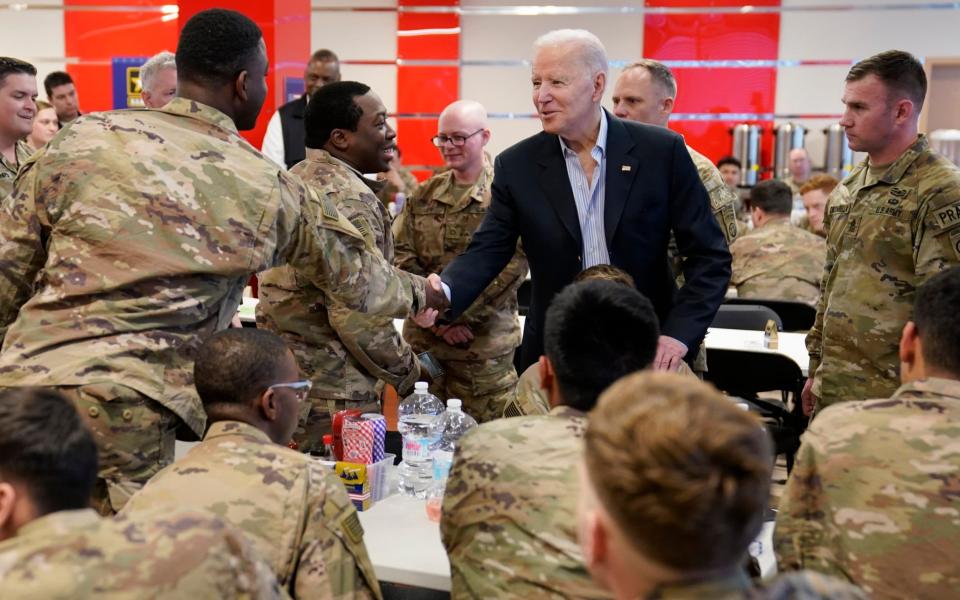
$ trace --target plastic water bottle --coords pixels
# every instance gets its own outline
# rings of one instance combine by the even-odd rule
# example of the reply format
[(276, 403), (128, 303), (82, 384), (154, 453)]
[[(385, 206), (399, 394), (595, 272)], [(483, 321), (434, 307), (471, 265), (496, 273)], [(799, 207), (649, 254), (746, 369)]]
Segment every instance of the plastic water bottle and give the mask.
[(403, 460), (398, 467), (399, 485), (399, 494), (423, 498), (432, 479), (432, 465), (431, 448), (434, 442), (433, 434), (435, 420), (443, 411), (443, 404), (437, 397), (429, 393), (427, 382), (417, 382), (413, 393), (402, 401), (398, 408), (398, 430), (402, 437), (402, 454)]
[(462, 411), (462, 402), (458, 399), (448, 399), (447, 408), (437, 421), (434, 429), (436, 441), (433, 447), (432, 455), (433, 459), (433, 479), (426, 496), (427, 501), (426, 508), (428, 516), (431, 520), (439, 521), (444, 491), (452, 464), (456, 445), (464, 434), (477, 426), (477, 422), (469, 415)]

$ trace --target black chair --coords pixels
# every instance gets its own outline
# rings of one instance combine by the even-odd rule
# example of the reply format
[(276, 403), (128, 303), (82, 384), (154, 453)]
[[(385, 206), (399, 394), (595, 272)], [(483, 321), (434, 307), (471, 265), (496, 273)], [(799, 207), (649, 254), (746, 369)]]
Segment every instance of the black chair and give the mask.
[(764, 330), (768, 320), (773, 320), (776, 324), (779, 331), (783, 331), (783, 324), (777, 313), (768, 307), (757, 305), (734, 305), (722, 304), (719, 309), (711, 325), (712, 327), (728, 329), (753, 330)]
[(732, 298), (726, 300), (724, 304), (733, 306), (742, 305), (758, 305), (770, 308), (781, 318), (783, 325), (782, 331), (788, 331), (792, 332), (807, 331), (813, 326), (816, 314), (816, 309), (806, 303), (794, 301), (767, 299), (743, 298)]
[[(807, 419), (802, 413), (801, 393), (805, 379), (799, 366), (788, 357), (776, 353), (715, 349), (707, 348), (708, 371), (704, 375), (705, 380), (729, 395), (744, 399), (750, 406), (751, 411), (759, 414), (764, 420), (774, 440), (777, 454), (785, 454), (788, 473), (792, 468), (795, 455), (800, 445), (800, 437), (806, 427)], [(758, 392), (781, 391), (781, 401), (758, 398)]]

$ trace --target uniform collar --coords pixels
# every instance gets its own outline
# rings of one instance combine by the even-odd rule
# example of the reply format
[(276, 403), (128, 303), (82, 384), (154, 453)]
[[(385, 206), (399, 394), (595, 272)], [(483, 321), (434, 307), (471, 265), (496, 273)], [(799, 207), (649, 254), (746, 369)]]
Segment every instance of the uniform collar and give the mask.
[(960, 381), (951, 379), (931, 377), (923, 380), (914, 381), (900, 386), (894, 394), (893, 398), (911, 394), (929, 394), (943, 397), (955, 400), (960, 400)]
[(675, 600), (710, 598), (741, 598), (745, 596), (744, 592), (750, 590), (753, 586), (743, 571), (739, 569), (727, 576), (691, 582), (683, 582), (658, 586), (647, 598), (652, 599)]
[(254, 426), (240, 421), (228, 420), (218, 421), (212, 423), (203, 439), (205, 441), (222, 437), (239, 436), (251, 438), (266, 443), (273, 443), (265, 432)]
[(348, 163), (334, 156), (324, 149), (307, 148), (306, 153), (306, 160), (311, 160), (336, 166), (349, 171), (358, 178), (376, 194), (384, 187), (384, 183), (367, 178), (357, 169)]
[[(485, 161), (484, 166), (477, 181), (470, 189), (466, 195), (464, 205), (471, 201), (475, 201), (483, 204), (490, 187), (493, 176), (493, 168)], [(434, 199), (439, 202), (450, 205), (456, 209), (460, 209), (464, 206), (459, 206), (457, 202), (459, 199), (450, 194), (455, 183), (455, 178), (452, 170), (449, 170), (436, 176), (442, 179), (435, 188)]]
[(27, 143), (23, 140), (18, 140), (15, 145), (15, 156), (18, 164), (10, 164), (4, 155), (0, 154), (0, 163), (5, 168), (13, 173), (17, 173), (20, 167), (33, 153), (33, 151)]
[(206, 122), (232, 133), (239, 135), (236, 125), (232, 119), (224, 113), (214, 108), (196, 101), (177, 97), (172, 100), (161, 109), (155, 109), (163, 112), (193, 118)]
[[(897, 183), (904, 175), (907, 170), (921, 154), (929, 150), (929, 142), (925, 134), (919, 134), (916, 141), (899, 157), (887, 168), (877, 181), (892, 185)], [(863, 170), (869, 170), (869, 159), (865, 159), (860, 166)]]
[(552, 416), (567, 418), (586, 418), (586, 413), (570, 406), (563, 405), (559, 405), (552, 408), (548, 413)]
[(780, 217), (774, 217), (769, 219), (763, 226), (756, 228), (756, 230), (761, 230), (768, 227), (779, 226), (787, 226), (792, 227), (789, 216), (784, 216)]
[(100, 521), (100, 516), (91, 508), (73, 510), (65, 510), (48, 514), (34, 520), (21, 527), (14, 538), (28, 534), (54, 539), (59, 535), (95, 524)]

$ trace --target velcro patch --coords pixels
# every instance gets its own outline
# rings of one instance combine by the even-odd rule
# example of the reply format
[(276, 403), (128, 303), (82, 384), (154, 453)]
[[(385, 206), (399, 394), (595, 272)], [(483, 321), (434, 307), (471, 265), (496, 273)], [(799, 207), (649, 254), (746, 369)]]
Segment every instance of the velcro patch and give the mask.
[(949, 234), (949, 240), (950, 244), (954, 251), (957, 258), (960, 259), (960, 227)]
[(838, 214), (848, 214), (850, 210), (850, 205), (845, 203), (844, 205), (830, 206), (828, 210), (828, 214), (832, 216)]
[(351, 511), (347, 517), (342, 522), (342, 527), (345, 534), (350, 541), (355, 544), (361, 544), (363, 540), (363, 535), (364, 531), (356, 511)]
[(940, 229), (947, 229), (960, 224), (960, 201), (956, 203), (933, 210), (933, 216)]

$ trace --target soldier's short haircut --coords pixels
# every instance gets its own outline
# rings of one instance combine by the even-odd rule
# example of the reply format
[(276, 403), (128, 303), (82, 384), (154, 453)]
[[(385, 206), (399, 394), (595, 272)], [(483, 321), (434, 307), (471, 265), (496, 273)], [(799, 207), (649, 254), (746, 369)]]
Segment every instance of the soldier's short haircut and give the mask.
[(916, 114), (919, 114), (923, 104), (927, 88), (927, 79), (922, 64), (910, 53), (898, 50), (889, 50), (872, 56), (857, 63), (851, 68), (846, 77), (847, 82), (858, 81), (870, 75), (876, 75), (890, 90), (900, 94), (892, 94), (890, 100), (897, 100), (901, 94), (907, 96), (916, 105)]
[(200, 83), (224, 84), (233, 80), (241, 71), (249, 69), (259, 50), (262, 33), (254, 22), (239, 12), (223, 9), (210, 9), (199, 12), (189, 19), (181, 31), (176, 53), (176, 63), (178, 70), (178, 79)]
[(649, 73), (653, 81), (657, 82), (667, 93), (667, 97), (676, 98), (677, 92), (677, 86), (675, 78), (670, 69), (664, 64), (658, 61), (651, 59), (641, 59), (623, 68), (625, 71), (637, 68), (643, 68)]
[(71, 76), (67, 72), (61, 71), (53, 71), (44, 78), (44, 88), (48, 98), (52, 98), (53, 94), (53, 89), (60, 86), (74, 83)]
[(717, 169), (726, 165), (731, 165), (735, 166), (739, 169), (742, 169), (742, 163), (736, 158), (732, 156), (726, 156), (717, 161)]
[(544, 351), (553, 366), (564, 404), (583, 411), (592, 409), (602, 391), (622, 376), (649, 366), (655, 355), (659, 333), (658, 319), (649, 300), (634, 288), (608, 280), (589, 280), (570, 284), (555, 297), (547, 311), (544, 335)]
[(631, 544), (646, 557), (668, 568), (687, 571), (733, 567), (739, 563), (761, 528), (768, 497), (773, 459), (772, 442), (756, 417), (742, 410), (707, 383), (673, 373), (643, 372), (623, 378), (604, 392), (590, 416), (585, 438), (585, 467), (598, 499)]
[(140, 71), (141, 88), (144, 90), (153, 91), (152, 87), (156, 76), (161, 70), (171, 68), (176, 70), (176, 64), (175, 55), (169, 51), (162, 51), (149, 59), (141, 66)]
[(352, 81), (341, 81), (325, 85), (314, 92), (307, 105), (304, 118), (306, 133), (305, 144), (307, 148), (320, 149), (327, 143), (334, 129), (356, 131), (362, 114), (362, 108), (356, 103), (355, 98), (367, 94), (371, 88), (363, 83)]
[(73, 404), (56, 391), (43, 388), (9, 388), (0, 392), (0, 481), (14, 482), (24, 486), (31, 502), (41, 515), (59, 511), (81, 509), (88, 506), (97, 475), (97, 449), (93, 438)]
[(787, 215), (791, 213), (793, 202), (792, 198), (793, 196), (792, 191), (787, 184), (779, 180), (772, 179), (760, 182), (751, 190), (750, 197), (750, 206), (759, 208), (768, 214)]
[(0, 57), (0, 86), (2, 86), (7, 76), (13, 74), (25, 74), (35, 76), (37, 73), (36, 68), (30, 63), (11, 57)]
[(957, 309), (960, 305), (960, 267), (952, 267), (933, 276), (919, 287), (915, 298), (913, 319), (923, 345), (923, 357), (930, 367), (948, 372), (960, 379), (960, 314)]
[(196, 389), (204, 406), (225, 405), (249, 405), (271, 385), (278, 383), (281, 372), (288, 358), (288, 347), (280, 337), (268, 330), (252, 328), (235, 328), (219, 332), (210, 337), (199, 350), (194, 367), (194, 380)]
[(309, 62), (335, 62), (339, 63), (339, 59), (337, 54), (331, 50), (327, 49), (319, 49), (312, 54)]
[(625, 285), (632, 288), (636, 287), (635, 282), (631, 275), (625, 271), (621, 269), (608, 264), (597, 264), (582, 271), (575, 276), (573, 281), (576, 282), (594, 280), (600, 280), (611, 281)]
[(821, 190), (828, 195), (839, 183), (837, 179), (830, 175), (824, 174), (817, 174), (808, 179), (800, 188), (799, 193), (802, 195), (815, 190)]

